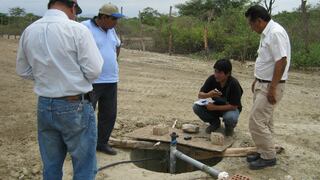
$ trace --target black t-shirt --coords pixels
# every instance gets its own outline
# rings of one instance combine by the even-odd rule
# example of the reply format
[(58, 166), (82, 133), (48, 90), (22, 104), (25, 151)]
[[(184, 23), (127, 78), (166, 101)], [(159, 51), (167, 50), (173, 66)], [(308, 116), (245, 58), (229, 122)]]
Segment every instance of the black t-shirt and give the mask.
[[(239, 111), (243, 110), (242, 109), (241, 101), (241, 97), (243, 93), (243, 90), (238, 80), (231, 76), (230, 75), (224, 87), (222, 88), (219, 82), (217, 82), (214, 75), (212, 75), (208, 77), (203, 86), (201, 87), (200, 92), (209, 93), (211, 90), (218, 89), (222, 94), (220, 98), (211, 98), (216, 102), (218, 102), (218, 104), (223, 104), (227, 103), (229, 104), (238, 106)], [(224, 102), (226, 103), (221, 103)]]

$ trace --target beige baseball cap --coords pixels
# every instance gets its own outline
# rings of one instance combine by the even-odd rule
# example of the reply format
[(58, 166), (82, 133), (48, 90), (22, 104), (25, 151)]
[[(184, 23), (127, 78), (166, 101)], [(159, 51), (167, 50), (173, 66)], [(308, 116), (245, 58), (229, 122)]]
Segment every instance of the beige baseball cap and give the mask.
[(118, 18), (120, 18), (124, 17), (124, 15), (120, 13), (118, 8), (116, 8), (118, 7), (110, 3), (109, 3), (104, 5), (99, 9), (99, 13), (102, 14), (108, 15), (111, 16)]

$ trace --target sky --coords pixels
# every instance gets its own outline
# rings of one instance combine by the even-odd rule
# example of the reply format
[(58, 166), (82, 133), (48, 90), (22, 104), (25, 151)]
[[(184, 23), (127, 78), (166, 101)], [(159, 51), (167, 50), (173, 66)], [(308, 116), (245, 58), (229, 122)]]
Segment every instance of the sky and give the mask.
[[(161, 13), (168, 14), (169, 12), (169, 7), (178, 4), (186, 2), (188, 0), (78, 0), (79, 4), (83, 10), (82, 16), (92, 16), (96, 15), (99, 9), (103, 4), (111, 2), (119, 7), (123, 7), (123, 13), (128, 17), (133, 17), (137, 16), (140, 11), (147, 7), (151, 7), (157, 10)], [(8, 13), (8, 9), (15, 7), (20, 7), (25, 9), (27, 13), (31, 13), (42, 16), (46, 10), (48, 0), (0, 0), (0, 13)], [(301, 0), (276, 0), (273, 11), (275, 13), (283, 11), (291, 11), (294, 9), (298, 8), (301, 3)], [(308, 4), (315, 5), (320, 3), (320, 0), (307, 0)], [(177, 8), (172, 11), (177, 12)]]

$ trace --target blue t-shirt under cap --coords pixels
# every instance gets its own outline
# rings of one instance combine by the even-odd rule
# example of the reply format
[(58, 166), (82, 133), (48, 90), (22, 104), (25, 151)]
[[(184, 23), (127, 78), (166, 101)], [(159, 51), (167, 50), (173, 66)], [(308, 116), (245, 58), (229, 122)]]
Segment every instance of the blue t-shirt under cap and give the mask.
[(97, 45), (98, 49), (99, 49), (104, 61), (102, 72), (97, 80), (94, 81), (94, 84), (101, 83), (115, 83), (119, 81), (119, 71), (117, 59), (117, 47), (120, 47), (121, 43), (119, 38), (118, 37), (114, 28), (105, 31), (95, 24), (94, 20), (93, 19), (91, 20), (87, 20), (82, 22), (91, 32), (92, 33)]

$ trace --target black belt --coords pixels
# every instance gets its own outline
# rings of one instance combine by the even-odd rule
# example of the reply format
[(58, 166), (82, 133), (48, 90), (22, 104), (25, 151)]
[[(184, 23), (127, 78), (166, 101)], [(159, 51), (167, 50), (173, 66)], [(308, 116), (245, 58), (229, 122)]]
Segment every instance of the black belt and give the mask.
[[(63, 99), (69, 101), (81, 101), (82, 99), (82, 94), (78, 94), (80, 95), (68, 96), (67, 96), (56, 98), (57, 99)], [(91, 92), (84, 94), (83, 95), (83, 96), (85, 100), (89, 100), (90, 102), (90, 97), (89, 93)]]
[[(268, 80), (264, 80), (256, 78), (256, 80), (260, 82), (261, 83), (270, 83), (272, 82)], [(287, 81), (285, 80), (280, 80), (279, 83), (284, 83)]]

